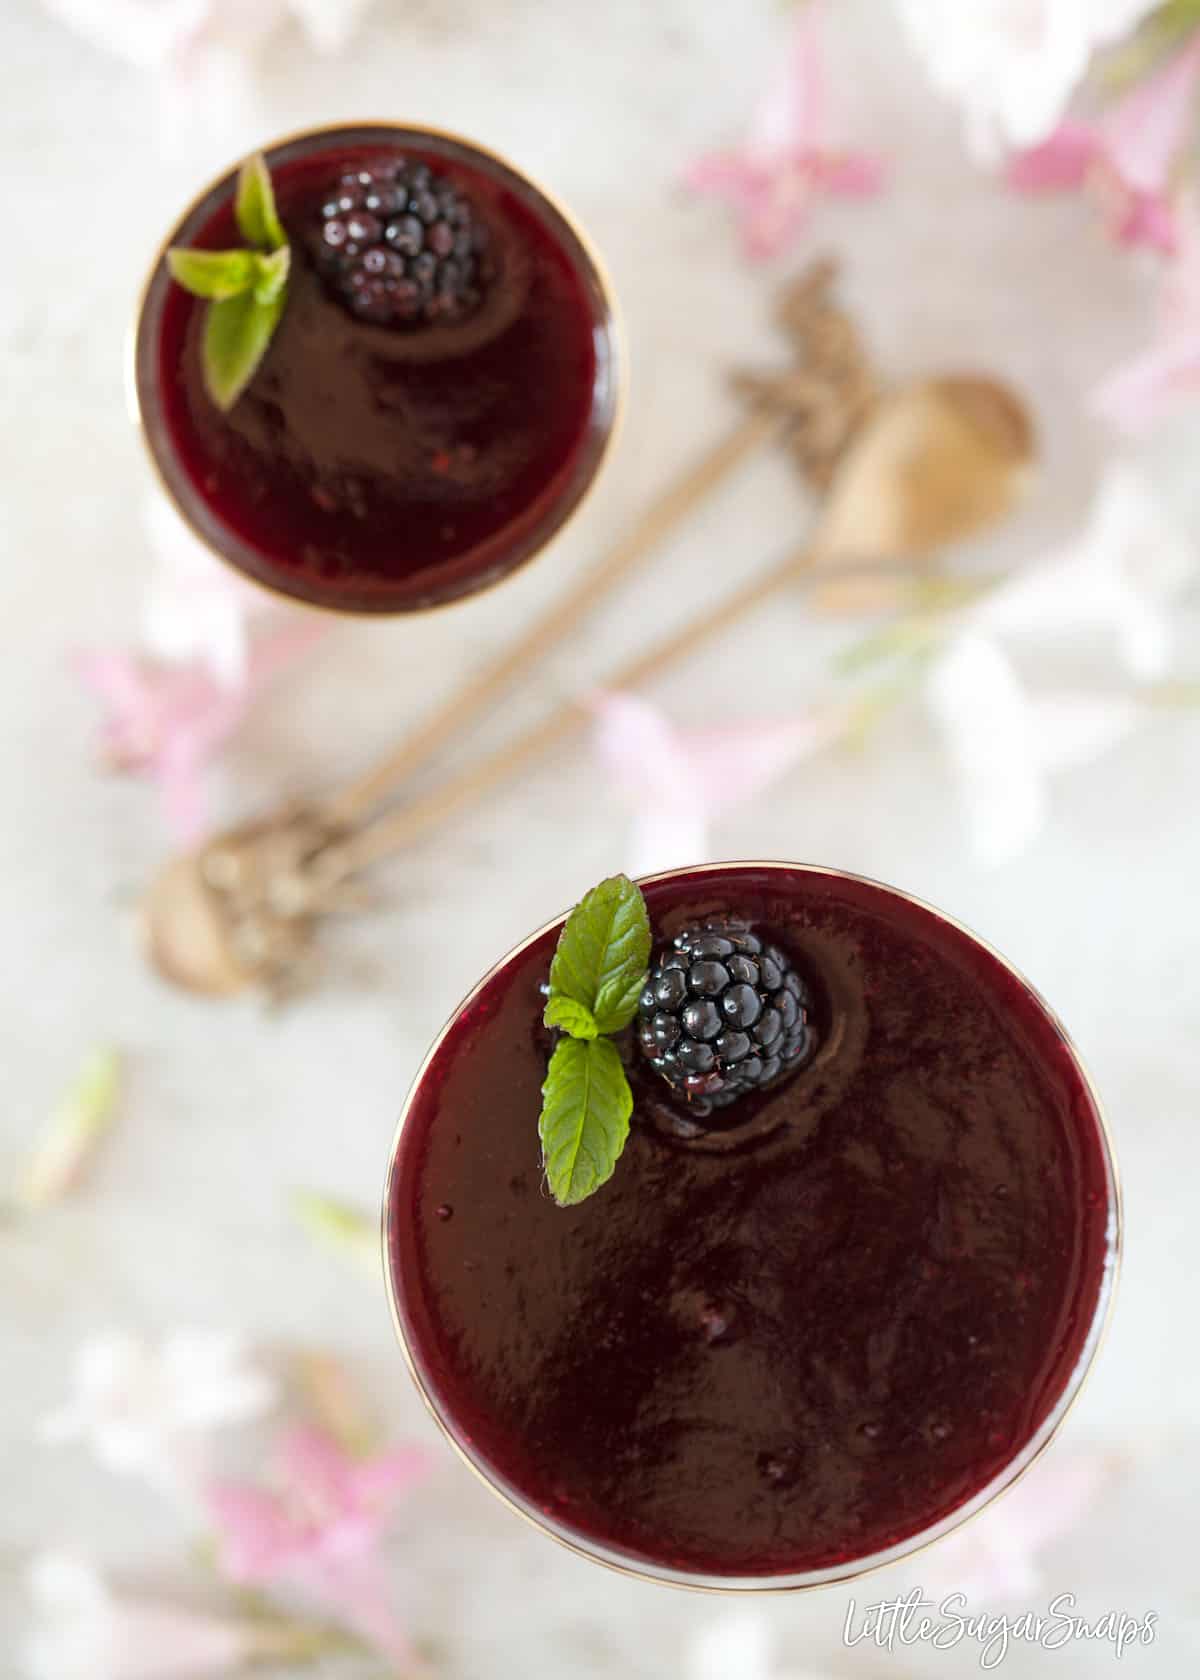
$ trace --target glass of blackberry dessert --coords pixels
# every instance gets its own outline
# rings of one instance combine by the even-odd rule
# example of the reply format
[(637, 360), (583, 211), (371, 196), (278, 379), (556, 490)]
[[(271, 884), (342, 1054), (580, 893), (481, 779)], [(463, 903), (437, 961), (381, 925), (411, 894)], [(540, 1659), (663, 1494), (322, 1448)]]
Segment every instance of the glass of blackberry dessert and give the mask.
[(397, 1333), (419, 1391), (453, 1446), (509, 1506), (582, 1555), (648, 1579), (711, 1589), (789, 1589), (830, 1584), (896, 1560), (951, 1531), (1014, 1481), (1047, 1445), (1081, 1386), (1108, 1316), (1119, 1244), (1119, 1193), (1099, 1103), (1061, 1025), (1035, 991), (997, 953), (941, 912), (886, 886), (824, 868), (745, 862), (600, 884), (571, 914), (532, 935), (482, 979), (431, 1048), (408, 1097), (392, 1150), (384, 1201), (385, 1270)]
[(161, 480), (185, 519), (220, 557), (260, 584), (310, 605), (354, 613), (395, 614), (439, 606), (488, 587), (531, 559), (559, 531), (594, 480), (615, 429), (620, 362), (612, 297), (595, 254), (565, 212), (510, 164), (463, 139), (435, 131), (374, 123), (314, 131), (274, 144), (203, 191), (172, 230), (152, 267), (131, 346), (130, 398)]

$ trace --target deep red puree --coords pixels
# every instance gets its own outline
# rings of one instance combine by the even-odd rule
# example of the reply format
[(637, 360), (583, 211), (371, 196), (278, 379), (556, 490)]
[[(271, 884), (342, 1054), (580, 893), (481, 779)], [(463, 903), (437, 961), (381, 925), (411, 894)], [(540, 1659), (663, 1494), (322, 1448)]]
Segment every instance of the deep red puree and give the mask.
[[(574, 236), (484, 154), (455, 155), (380, 142), (332, 146), (328, 142), (270, 165), (278, 206), (293, 251), (288, 305), (262, 364), (230, 413), (221, 413), (206, 395), (202, 371), (203, 302), (170, 284), (162, 307), (155, 372), (164, 438), (205, 507), (223, 553), (260, 582), (318, 604), (359, 611), (398, 612), (440, 604), (504, 576), (536, 549), (587, 485), (612, 420), (612, 351), (599, 284)], [(426, 163), (468, 198), (489, 236), (489, 283), (477, 312), (463, 322), (401, 329), (358, 320), (324, 282), (313, 256), (322, 207), (342, 174), (393, 156)], [(174, 242), (217, 249), (244, 243), (234, 225), (231, 185), (220, 206), (196, 227), (186, 222)]]
[(980, 1491), (1028, 1442), (1060, 1397), (1083, 1351), (1103, 1283), (1109, 1203), (1101, 1128), (1088, 1088), (1051, 1015), (1016, 976), (962, 932), (908, 899), (871, 884), (812, 871), (726, 867), (649, 883), (645, 891), (657, 940), (709, 915), (744, 917), (784, 946), (815, 988), (821, 1048), (814, 1061), (779, 1090), (744, 1099), (716, 1119), (724, 1129), (681, 1138), (671, 1095), (650, 1070), (636, 1071), (632, 1136), (610, 1182), (581, 1206), (560, 1210), (542, 1188), (537, 1124), (547, 1048), (539, 998), (558, 928), (520, 951), (478, 990), (442, 1041), (411, 1102), (389, 1188), (388, 1244), (395, 1296), (420, 1378), (450, 1429), (502, 1490), (570, 1536), (635, 1561), (706, 1576), (796, 1574), (874, 1553), (930, 1527)]

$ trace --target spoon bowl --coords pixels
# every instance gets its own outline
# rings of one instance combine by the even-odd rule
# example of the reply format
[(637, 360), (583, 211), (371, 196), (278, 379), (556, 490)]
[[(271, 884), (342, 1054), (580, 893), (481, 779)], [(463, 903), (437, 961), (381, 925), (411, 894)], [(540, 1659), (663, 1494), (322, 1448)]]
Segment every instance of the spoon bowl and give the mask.
[[(848, 601), (878, 609), (894, 596), (899, 563), (926, 564), (938, 551), (998, 522), (1016, 507), (1032, 475), (1036, 437), (1027, 406), (1015, 391), (988, 376), (954, 374), (911, 383), (885, 394), (845, 448), (813, 536), (806, 548), (751, 580), (729, 599), (639, 656), (604, 686), (633, 687), (693, 651), (789, 585), (804, 581), (822, 608), (842, 611)], [(254, 986), (276, 989), (309, 956), (319, 913), (336, 906), (338, 892), (358, 868), (398, 848), (559, 740), (584, 717), (570, 702), (562, 711), (454, 782), (358, 831), (369, 839), (356, 858), (354, 835), (314, 806), (279, 813), (251, 827), (220, 835), (196, 852), (171, 859), (148, 891), (142, 907), (145, 950), (157, 971), (172, 984), (204, 996), (227, 996)], [(336, 809), (336, 794), (323, 810)]]

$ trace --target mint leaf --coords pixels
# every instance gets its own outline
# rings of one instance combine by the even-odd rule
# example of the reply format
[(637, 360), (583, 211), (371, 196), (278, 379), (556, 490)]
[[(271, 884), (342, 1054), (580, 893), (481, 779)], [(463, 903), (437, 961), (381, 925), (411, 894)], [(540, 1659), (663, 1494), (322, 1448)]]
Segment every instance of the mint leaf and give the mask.
[(263, 154), (255, 154), (244, 162), (239, 173), (235, 204), (235, 216), (239, 230), (251, 245), (269, 251), (274, 251), (286, 245), (287, 239), (278, 215), (270, 176)]
[(590, 1009), (572, 998), (560, 994), (551, 997), (545, 1008), (543, 1019), (547, 1027), (560, 1027), (574, 1038), (586, 1040), (595, 1039), (598, 1035), (597, 1023)]
[(208, 251), (174, 247), (167, 252), (167, 264), (172, 277), (186, 290), (196, 296), (212, 300), (229, 299), (249, 290), (258, 283), (260, 257), (250, 250)]
[(234, 212), (240, 231), (254, 248), (219, 252), (174, 248), (167, 252), (167, 269), (178, 284), (209, 302), (203, 345), (204, 380), (211, 399), (224, 412), (232, 408), (259, 366), (286, 305), (291, 253), (276, 208), (269, 172), (261, 153), (246, 160), (239, 173)]
[(256, 269), (254, 292), (256, 300), (263, 305), (273, 303), (283, 290), (290, 272), (291, 248), (285, 245), (267, 255), (252, 253)]
[(609, 1039), (564, 1038), (556, 1045), (542, 1090), (543, 1104), (539, 1124), (545, 1172), (551, 1193), (560, 1206), (571, 1206), (587, 1198), (609, 1179), (627, 1140), (633, 1103), (632, 1093), (616, 1047)]
[(280, 289), (271, 301), (261, 303), (253, 292), (245, 292), (234, 297), (212, 302), (209, 306), (205, 327), (203, 354), (205, 383), (212, 400), (223, 412), (231, 409), (248, 384), (264, 355), (286, 303), (286, 290)]
[(550, 970), (551, 997), (562, 994), (592, 1011), (600, 1034), (619, 1031), (633, 1018), (649, 962), (651, 939), (648, 916), (640, 890), (623, 874), (606, 880), (587, 894), (568, 918), (559, 939)]

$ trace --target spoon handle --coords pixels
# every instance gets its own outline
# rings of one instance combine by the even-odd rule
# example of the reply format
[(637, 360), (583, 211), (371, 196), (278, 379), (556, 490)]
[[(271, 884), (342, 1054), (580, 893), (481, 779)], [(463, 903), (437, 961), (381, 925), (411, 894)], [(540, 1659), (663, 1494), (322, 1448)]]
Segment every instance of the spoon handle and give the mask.
[[(563, 741), (586, 721), (586, 707), (577, 700), (569, 700), (512, 742), (418, 798), (377, 819), (337, 843), (339, 873), (355, 873), (399, 849), (483, 795)], [(826, 552), (818, 541), (787, 555), (730, 598), (704, 610), (596, 686), (609, 690), (623, 690), (647, 681), (737, 623), (789, 585), (804, 579), (810, 586), (819, 579)], [(897, 575), (898, 566), (862, 568), (863, 573)]]
[(493, 661), (470, 678), (375, 767), (334, 794), (325, 808), (335, 826), (352, 827), (476, 718), (536, 662), (545, 659), (564, 638), (578, 628), (583, 615), (599, 604), (706, 496), (735, 471), (745, 459), (774, 438), (783, 429), (783, 416), (761, 410), (751, 412), (693, 463), (656, 498), (631, 527), (574, 585)]

